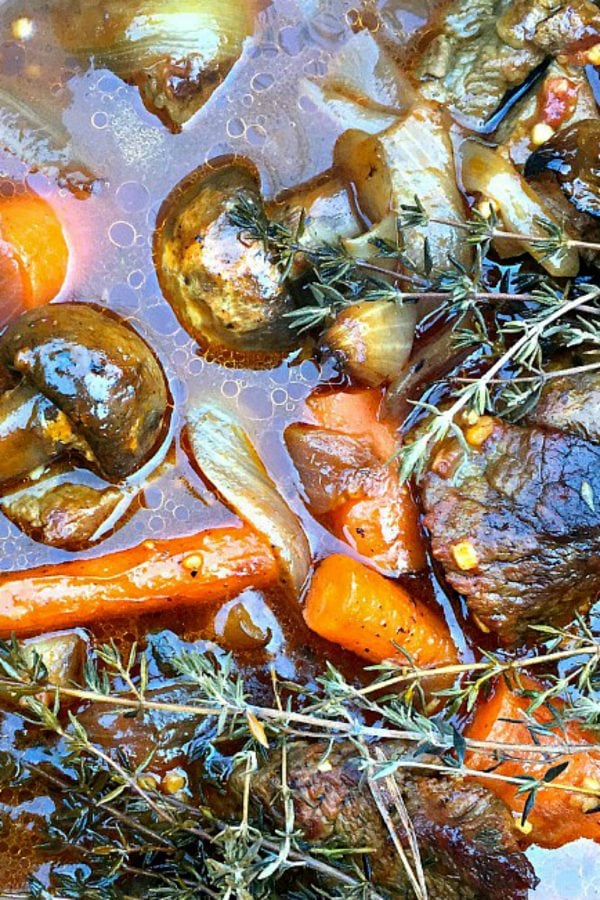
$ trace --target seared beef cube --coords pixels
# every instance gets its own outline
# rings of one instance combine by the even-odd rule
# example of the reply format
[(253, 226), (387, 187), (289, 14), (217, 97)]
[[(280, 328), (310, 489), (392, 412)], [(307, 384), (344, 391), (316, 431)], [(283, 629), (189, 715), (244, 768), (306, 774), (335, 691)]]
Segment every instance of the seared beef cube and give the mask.
[[(509, 644), (532, 636), (531, 624), (563, 624), (577, 611), (589, 608), (599, 595), (600, 580), (600, 447), (575, 435), (539, 427), (512, 426), (498, 421), (489, 437), (478, 450), (473, 450), (461, 466), (462, 452), (455, 438), (436, 456), (421, 488), (434, 557), (442, 564), (448, 582), (463, 596), (481, 626), (497, 633), (502, 641)], [(551, 394), (546, 400), (549, 413)]]
[[(429, 897), (433, 900), (521, 900), (536, 881), (532, 868), (519, 847), (512, 818), (506, 807), (484, 787), (456, 778), (417, 775), (401, 767), (393, 776), (394, 786), (398, 790), (414, 829), (422, 860)], [(299, 742), (290, 746), (287, 753), (287, 782), (293, 797), (296, 829), (313, 844), (351, 848), (376, 848), (376, 852), (367, 854), (373, 882), (393, 889), (394, 896), (410, 895), (410, 889), (405, 869), (393, 845), (372, 793), (356, 747), (348, 742), (334, 746), (330, 753), (326, 744)], [(281, 754), (279, 750), (251, 779), (251, 794), (255, 807), (281, 828), (285, 822), (281, 794)], [(243, 796), (245, 776), (243, 766), (230, 779), (228, 800), (235, 805)], [(383, 802), (393, 811), (388, 781), (378, 781)], [(401, 756), (404, 751), (402, 743), (386, 744), (386, 755)], [(408, 847), (406, 832), (397, 822), (399, 839)]]

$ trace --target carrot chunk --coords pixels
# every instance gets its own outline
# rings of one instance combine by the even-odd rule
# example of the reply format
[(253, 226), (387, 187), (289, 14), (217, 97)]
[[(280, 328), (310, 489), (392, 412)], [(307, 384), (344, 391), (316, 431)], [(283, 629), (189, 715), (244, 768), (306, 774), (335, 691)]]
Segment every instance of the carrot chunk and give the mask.
[(387, 659), (405, 660), (401, 647), (422, 667), (456, 663), (457, 651), (445, 621), (428, 607), (412, 598), (403, 588), (364, 565), (344, 555), (332, 555), (322, 562), (315, 573), (307, 595), (304, 616), (307, 625), (321, 636), (372, 662), (381, 662)]
[[(316, 393), (308, 399), (307, 406), (317, 425), (295, 425), (287, 429), (286, 438), (290, 452), (302, 479), (311, 511), (335, 536), (372, 561), (383, 574), (390, 575), (419, 571), (425, 567), (426, 557), (417, 508), (408, 487), (400, 484), (397, 466), (389, 462), (397, 447), (397, 438), (393, 425), (379, 420), (381, 393), (373, 389)], [(327, 510), (322, 501), (322, 494), (328, 497)]]
[[(497, 682), (490, 697), (480, 701), (472, 721), (464, 733), (469, 738), (475, 740), (531, 745), (532, 751), (511, 751), (511, 759), (494, 768), (494, 773), (512, 777), (527, 776), (539, 779), (553, 766), (568, 763), (564, 771), (552, 783), (584, 788), (597, 792), (598, 796), (545, 788), (539, 789), (533, 807), (527, 818), (527, 833), (530, 840), (544, 847), (555, 848), (582, 837), (600, 842), (600, 813), (592, 810), (600, 805), (600, 745), (597, 752), (583, 751), (559, 757), (555, 755), (543, 759), (543, 745), (566, 743), (573, 745), (597, 743), (594, 735), (572, 721), (563, 728), (553, 725), (554, 715), (547, 706), (542, 706), (532, 714), (532, 719), (546, 728), (536, 733), (535, 742), (526, 723), (525, 714), (531, 701), (520, 694), (517, 688), (501, 677)], [(527, 795), (517, 795), (518, 786), (501, 781), (481, 779), (484, 784), (504, 801), (517, 816), (522, 817)], [(472, 769), (489, 770), (494, 764), (490, 753), (473, 752), (468, 755), (467, 763)], [(521, 684), (526, 689), (542, 690), (541, 684), (532, 678), (522, 677)], [(552, 699), (553, 709), (560, 711), (565, 706), (560, 700)]]
[[(2, 245), (3, 269), (11, 268), (11, 284), (16, 280), (18, 271), (19, 298), (21, 307), (30, 308), (42, 305), (50, 301), (59, 293), (66, 278), (69, 257), (69, 253), (62, 226), (52, 206), (45, 200), (30, 192), (0, 197), (0, 240)], [(12, 294), (16, 293), (13, 285)]]
[(140, 614), (163, 609), (171, 603), (178, 604), (227, 600), (249, 587), (260, 588), (275, 584), (278, 579), (278, 567), (270, 545), (252, 530), (244, 527), (213, 529), (188, 537), (162, 541), (147, 541), (136, 547), (99, 558), (69, 562), (0, 577), (0, 636), (17, 635), (61, 629), (73, 625), (80, 625), (111, 617)]

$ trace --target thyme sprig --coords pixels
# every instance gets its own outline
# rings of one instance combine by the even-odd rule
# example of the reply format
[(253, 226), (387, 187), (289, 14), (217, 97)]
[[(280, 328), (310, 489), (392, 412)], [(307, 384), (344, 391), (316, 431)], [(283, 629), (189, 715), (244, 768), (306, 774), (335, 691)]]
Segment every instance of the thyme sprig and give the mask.
[[(273, 887), (299, 866), (319, 880), (325, 897), (359, 897), (382, 900), (386, 897), (366, 881), (357, 860), (357, 848), (336, 848), (330, 853), (309, 849), (295, 825), (293, 799), (287, 783), (287, 747), (290, 740), (353, 741), (367, 773), (378, 808), (382, 801), (381, 782), (395, 809), (381, 810), (387, 828), (402, 822), (403, 835), (390, 837), (402, 850), (403, 864), (416, 896), (423, 896), (422, 870), (410, 823), (402, 818), (401, 798), (395, 797), (393, 774), (399, 770), (466, 776), (512, 784), (526, 797), (526, 819), (541, 789), (588, 795), (598, 802), (598, 791), (560, 779), (570, 754), (593, 748), (582, 744), (570, 745), (555, 721), (551, 729), (534, 718), (536, 709), (566, 695), (564, 723), (574, 718), (592, 725), (597, 721), (600, 644), (594, 631), (581, 620), (574, 629), (545, 629), (548, 652), (510, 661), (489, 653), (475, 663), (421, 670), (407, 657), (406, 663), (374, 666), (375, 680), (363, 687), (349, 682), (331, 665), (319, 679), (319, 690), (307, 699), (302, 686), (279, 682), (273, 673), (273, 705), (253, 704), (247, 684), (233, 666), (231, 657), (190, 650), (168, 658), (177, 683), (190, 699), (183, 703), (165, 699), (149, 677), (145, 655), (134, 647), (124, 658), (113, 643), (99, 648), (89, 658), (82, 687), (51, 684), (42, 659), (24, 655), (17, 641), (0, 642), (0, 692), (10, 699), (29, 728), (53, 734), (63, 748), (66, 769), (57, 771), (24, 757), (19, 763), (2, 759), (3, 784), (29, 777), (56, 787), (61, 800), (48, 830), (48, 847), (56, 851), (67, 846), (84, 854), (87, 875), (56, 872), (52, 892), (32, 880), (31, 895), (46, 900), (57, 896), (114, 899), (133, 897), (184, 897), (254, 898), (272, 896)], [(184, 797), (162, 794), (152, 776), (154, 752), (133, 763), (117, 751), (105, 749), (88, 731), (70, 704), (121, 710), (139, 719), (158, 712), (162, 721), (184, 717), (197, 719), (206, 761), (234, 739), (240, 748), (231, 763), (244, 773), (244, 795), (239, 822), (224, 822), (209, 809)], [(531, 730), (533, 743), (517, 744), (466, 739), (450, 718), (455, 708), (467, 706), (495, 679), (526, 670), (560, 665), (571, 668), (545, 677), (546, 685), (536, 693), (526, 684), (521, 691), (529, 701), (523, 724)], [(280, 802), (285, 827), (271, 833), (263, 823), (258, 829), (250, 810), (250, 781), (265, 748), (281, 750)], [(411, 686), (447, 674), (469, 676), (463, 685), (437, 694), (453, 701), (443, 714), (426, 717), (411, 704)], [(516, 759), (536, 765), (536, 775), (505, 775), (495, 767), (503, 760)], [(470, 768), (466, 753), (489, 753), (491, 769), (483, 772)], [(539, 745), (539, 735), (546, 726), (545, 742)]]
[[(429, 216), (417, 196), (413, 204), (402, 206), (397, 219), (397, 240), (372, 237), (373, 256), (368, 259), (353, 258), (342, 244), (316, 246), (303, 238), (306, 221), (301, 214), (297, 228), (270, 220), (259, 203), (240, 200), (230, 215), (245, 236), (261, 242), (281, 268), (283, 278), (289, 278), (298, 262), (311, 300), (286, 315), (291, 326), (302, 332), (324, 327), (343, 310), (361, 302), (383, 300), (398, 303), (436, 302), (452, 324), (454, 348), (468, 353), (476, 351), (483, 370), (472, 379), (446, 378), (448, 404), (442, 409), (423, 396), (414, 402), (428, 422), (397, 454), (402, 479), (421, 478), (436, 445), (452, 434), (466, 454), (468, 450), (459, 421), (463, 414), (481, 415), (488, 412), (516, 422), (535, 407), (547, 382), (565, 373), (592, 371), (600, 367), (596, 358), (587, 365), (558, 369), (547, 366), (553, 357), (573, 349), (589, 354), (600, 347), (600, 288), (592, 284), (574, 292), (572, 286), (561, 287), (544, 275), (528, 274), (517, 280), (516, 291), (490, 290), (484, 282), (485, 260), (493, 241), (511, 240), (535, 246), (545, 258), (574, 249), (600, 251), (600, 244), (572, 239), (551, 221), (536, 221), (544, 235), (520, 234), (501, 228), (493, 208), (485, 214), (475, 209), (466, 221)], [(408, 228), (442, 225), (460, 230), (476, 251), (470, 268), (451, 258), (443, 272), (426, 265), (419, 272), (403, 250), (402, 233)], [(399, 271), (385, 267), (393, 261)]]

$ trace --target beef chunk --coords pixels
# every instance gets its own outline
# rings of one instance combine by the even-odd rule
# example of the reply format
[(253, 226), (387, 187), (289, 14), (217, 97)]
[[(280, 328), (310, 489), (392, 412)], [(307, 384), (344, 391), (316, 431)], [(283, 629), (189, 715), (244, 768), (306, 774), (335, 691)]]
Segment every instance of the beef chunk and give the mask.
[[(512, 818), (505, 806), (484, 787), (445, 777), (421, 777), (402, 768), (393, 776), (415, 830), (431, 900), (516, 900), (526, 898), (536, 879), (529, 863), (519, 849)], [(329, 753), (325, 744), (297, 742), (287, 750), (288, 784), (293, 794), (296, 827), (305, 838), (317, 845), (378, 848), (369, 858), (373, 882), (394, 889), (394, 895), (403, 896), (408, 887), (406, 873), (392, 843), (359, 763), (359, 753), (352, 743), (339, 744)], [(281, 756), (278, 751), (252, 778), (251, 790), (255, 805), (277, 825), (283, 825), (283, 809), (281, 799)], [(231, 796), (239, 801), (243, 792), (244, 776), (233, 775), (229, 787)], [(403, 753), (402, 744), (392, 744), (385, 749), (388, 754)], [(386, 781), (381, 781), (382, 796), (387, 802)], [(400, 825), (398, 832), (401, 838), (404, 833)]]
[(467, 3), (458, 1), (450, 4), (440, 35), (435, 38), (425, 54), (418, 70), (423, 92), (429, 98), (452, 106), (469, 119), (472, 126), (481, 127), (500, 105), (507, 91), (519, 85), (550, 55), (556, 55), (591, 44), (600, 39), (600, 13), (595, 5), (587, 0), (473, 0)]
[[(555, 624), (567, 622), (575, 610), (588, 608), (598, 597), (600, 580), (600, 447), (577, 436), (546, 427), (512, 426), (498, 421), (484, 444), (461, 465), (462, 453), (454, 438), (434, 460), (421, 488), (434, 557), (441, 562), (449, 583), (466, 598), (469, 607), (483, 627), (497, 632), (502, 641), (508, 644), (532, 636), (529, 626), (536, 623)], [(564, 421), (565, 426), (583, 428), (588, 414), (563, 398), (574, 397), (556, 385), (537, 414), (541, 423)]]
[(551, 380), (545, 389), (535, 410), (528, 420), (533, 424), (572, 433), (593, 442), (600, 443), (600, 372), (591, 372), (587, 374), (566, 376)]

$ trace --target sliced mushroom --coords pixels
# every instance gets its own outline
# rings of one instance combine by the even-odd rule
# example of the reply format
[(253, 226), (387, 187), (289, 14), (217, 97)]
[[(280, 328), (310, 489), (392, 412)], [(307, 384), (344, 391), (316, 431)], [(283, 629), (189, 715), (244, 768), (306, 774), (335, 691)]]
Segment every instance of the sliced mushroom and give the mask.
[(183, 325), (202, 345), (218, 345), (246, 352), (276, 352), (288, 349), (294, 344), (294, 337), (284, 316), (294, 306), (288, 285), (282, 282), (281, 271), (260, 242), (243, 235), (240, 227), (232, 222), (230, 216), (235, 205), (241, 201), (260, 205), (259, 174), (248, 164), (225, 161), (205, 167), (177, 189), (166, 202), (157, 233), (155, 248), (156, 265), (163, 290)]
[(99, 471), (110, 481), (119, 481), (139, 468), (154, 448), (162, 432), (168, 405), (167, 385), (159, 363), (148, 346), (137, 333), (111, 316), (85, 304), (67, 303), (38, 308), (27, 313), (5, 331), (0, 341), (0, 360), (10, 371), (23, 377), (23, 385), (3, 397), (0, 407), (0, 481), (12, 479), (50, 461), (69, 449), (75, 449), (94, 462)]
[(55, 405), (32, 385), (22, 381), (19, 385), (6, 391), (0, 398), (0, 486), (17, 481), (62, 456), (69, 451), (78, 451), (90, 461), (94, 459), (92, 452), (83, 438), (76, 434), (67, 416)]

